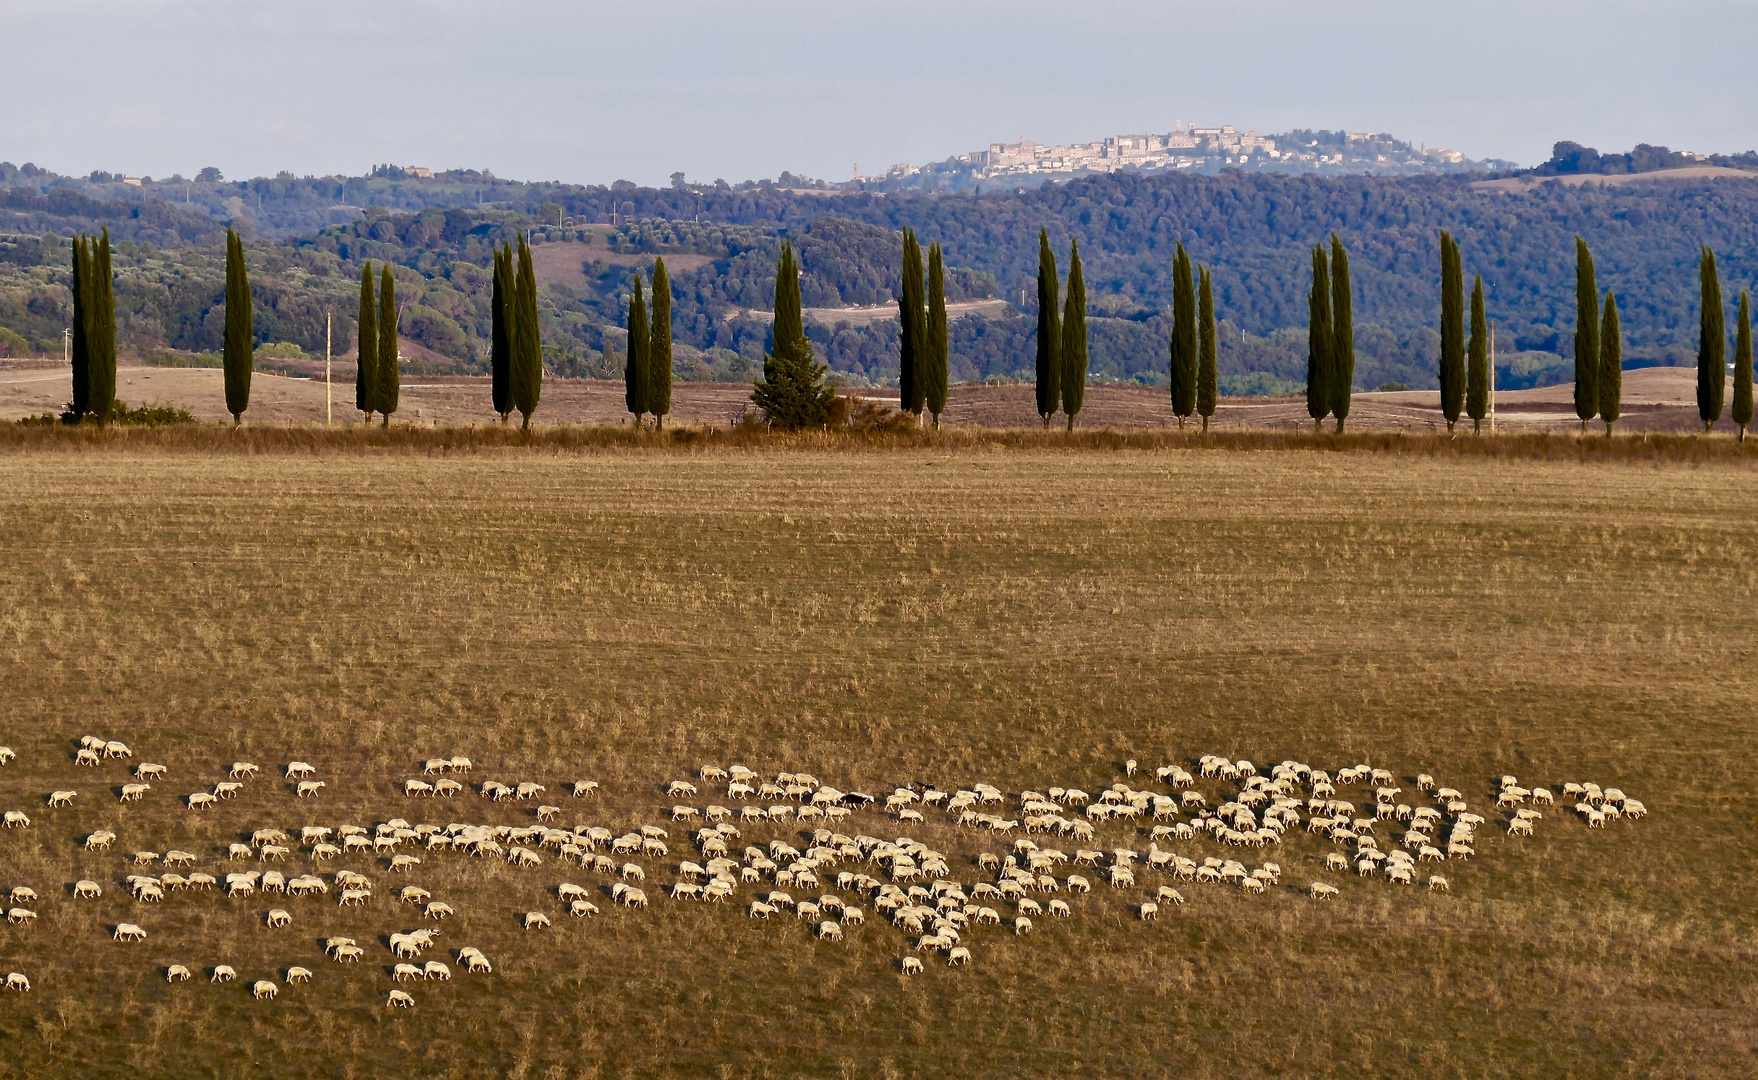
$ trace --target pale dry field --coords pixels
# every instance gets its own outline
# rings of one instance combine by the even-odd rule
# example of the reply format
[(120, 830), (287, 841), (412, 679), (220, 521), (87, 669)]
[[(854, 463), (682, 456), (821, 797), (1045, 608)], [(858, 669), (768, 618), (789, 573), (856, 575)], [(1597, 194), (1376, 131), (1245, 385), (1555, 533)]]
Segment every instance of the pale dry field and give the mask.
[[(1192, 1076), (1746, 1076), (1758, 1061), (1752, 728), (1755, 491), (1747, 464), (1546, 463), (1302, 452), (911, 450), (220, 454), (92, 447), (11, 450), (0, 463), (0, 740), (20, 756), (0, 769), (0, 808), (29, 810), (33, 827), (0, 832), (0, 889), (28, 883), (42, 895), (37, 926), (0, 926), (0, 969), (28, 972), (35, 990), (0, 995), (0, 1074), (618, 1077)], [(905, 781), (1103, 789), (1131, 756), (1148, 768), (1208, 754), (1433, 773), (1487, 813), (1501, 773), (1535, 785), (1589, 779), (1645, 801), (1650, 817), (1594, 831), (1559, 806), (1523, 841), (1487, 828), (1478, 859), (1445, 865), (1450, 896), (1322, 871), (1330, 844), (1297, 832), (1263, 855), (1186, 842), (1178, 851), (1280, 861), (1284, 883), (1264, 897), (1180, 882), (1189, 904), (1145, 925), (1133, 915), (1143, 892), (1100, 887), (1030, 935), (972, 933), (973, 965), (900, 977), (906, 937), (872, 916), (842, 944), (814, 943), (800, 922), (656, 897), (692, 851), (676, 826), (668, 859), (645, 859), (653, 908), (570, 921), (546, 889), (609, 882), (552, 859), (534, 870), (439, 854), (407, 877), (457, 908), (442, 943), (483, 947), (496, 974), (414, 985), (415, 1011), (390, 1013), (386, 933), (420, 924), (379, 860), (342, 859), (380, 883), (373, 905), (176, 893), (161, 907), (130, 902), (119, 855), (86, 855), (77, 840), (97, 826), (120, 832), (117, 852), (181, 846), (221, 873), (224, 847), (255, 827), (411, 821), (529, 824), (532, 804), (405, 800), (398, 788), (432, 754), (469, 754), (479, 779), (543, 781), (567, 824), (662, 824), (660, 783), (710, 762), (807, 771), (836, 786), (880, 792)], [(179, 805), (236, 759), (314, 762), (329, 788), (305, 802), (268, 775), (206, 817)], [(75, 739), (91, 731), (172, 770), (141, 804), (117, 804), (123, 766), (75, 767)], [(953, 857), (955, 878), (978, 880), (970, 857), (1007, 841), (943, 823), (904, 827), (868, 811), (849, 831), (918, 836)], [(258, 1004), (246, 986), (294, 963), (314, 968), (315, 981)], [(324, 961), (318, 939), (343, 932), (369, 947), (358, 968)], [(1096, 846), (1148, 846), (1145, 825), (1112, 824)], [(88, 875), (105, 883), (102, 901), (73, 901), (66, 885)], [(578, 777), (601, 782), (601, 800), (571, 800), (558, 789)], [(536, 908), (555, 917), (551, 930), (523, 934), (514, 918)], [(107, 939), (118, 919), (149, 928), (141, 946)], [(210, 987), (200, 967), (234, 964), (244, 982)], [(1316, 878), (1343, 888), (1329, 905), (1299, 891)], [(293, 910), (291, 929), (262, 926), (269, 905)], [(81, 791), (71, 809), (42, 805), (55, 787)], [(166, 985), (169, 962), (198, 968), (195, 982)], [(791, 836), (778, 826), (746, 828), (746, 842)]]

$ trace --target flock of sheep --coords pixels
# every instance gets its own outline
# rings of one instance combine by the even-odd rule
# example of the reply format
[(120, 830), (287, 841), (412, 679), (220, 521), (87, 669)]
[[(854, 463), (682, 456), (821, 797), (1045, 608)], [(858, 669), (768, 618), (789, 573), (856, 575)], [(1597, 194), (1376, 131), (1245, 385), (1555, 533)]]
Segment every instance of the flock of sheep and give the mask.
[[(1069, 786), (1008, 793), (986, 783), (950, 788), (915, 783), (879, 796), (834, 788), (803, 772), (763, 775), (743, 766), (702, 766), (695, 776), (658, 785), (666, 798), (646, 822), (617, 829), (597, 824), (559, 825), (565, 811), (538, 781), (469, 783), (472, 761), (462, 756), (430, 759), (400, 786), (407, 814), (472, 796), (529, 808), (528, 825), (411, 823), (398, 815), (373, 825), (261, 825), (211, 853), (119, 849), (127, 865), (109, 885), (85, 878), (65, 888), (72, 901), (95, 899), (119, 883), (145, 913), (174, 893), (220, 892), (229, 898), (287, 897), (261, 917), (271, 929), (293, 924), (292, 899), (333, 897), (340, 908), (371, 904), (378, 883), (355, 869), (324, 869), (339, 860), (367, 858), (390, 875), (412, 879), (428, 864), (452, 857), (497, 859), (526, 872), (599, 875), (609, 883), (594, 889), (564, 879), (549, 890), (565, 914), (580, 919), (600, 914), (594, 896), (635, 910), (649, 907), (648, 866), (671, 879), (657, 891), (667, 902), (740, 903), (749, 919), (797, 918), (821, 941), (837, 942), (873, 914), (906, 934), (910, 947), (897, 969), (911, 976), (934, 954), (953, 967), (972, 962), (972, 944), (988, 926), (1031, 935), (1039, 918), (1073, 919), (1095, 880), (1134, 897), (1133, 913), (1144, 922), (1186, 901), (1178, 886), (1231, 886), (1250, 896), (1283, 888), (1280, 861), (1261, 857), (1297, 828), (1330, 844), (1323, 855), (1295, 857), (1328, 871), (1447, 893), (1449, 880), (1417, 866), (1469, 861), (1493, 818), (1510, 837), (1530, 836), (1558, 794), (1503, 775), (1493, 806), (1477, 814), (1460, 791), (1418, 774), (1407, 791), (1393, 772), (1363, 764), (1327, 771), (1289, 760), (1261, 770), (1250, 762), (1205, 754), (1192, 765), (1169, 764), (1138, 780), (1136, 761), (1125, 762), (1123, 779), (1094, 794)], [(413, 881), (388, 891), (424, 926), (387, 937), (394, 983), (451, 979), (448, 963), (427, 958), (454, 906)], [(1585, 782), (1562, 784), (1560, 794), (1590, 828), (1644, 816), (1646, 808), (1619, 790)], [(907, 835), (884, 838), (855, 830), (862, 818), (876, 827), (962, 827), (990, 850), (955, 857)], [(242, 791), (262, 770), (240, 760), (214, 785), (181, 798), (187, 813), (201, 814)], [(317, 810), (325, 785), (311, 764), (292, 760), (279, 770), (293, 795)], [(76, 764), (94, 768), (134, 756), (124, 743), (87, 735), (75, 753)], [(142, 762), (116, 790), (124, 803), (148, 799), (169, 770)], [(11, 888), (6, 922), (22, 930), (35, 921), (42, 894), (22, 883)], [(359, 963), (368, 949), (352, 937), (326, 938), (323, 954), (338, 965)], [(461, 946), (451, 955), (466, 974), (491, 974), (494, 966), (479, 949)], [(109, 931), (116, 942), (144, 942), (151, 932), (141, 923), (117, 922)], [(119, 852), (116, 832), (96, 829), (82, 839), (90, 852)], [(1340, 885), (1318, 878), (1301, 890), (1318, 901), (1338, 896)], [(526, 932), (549, 928), (549, 914), (534, 909), (515, 916)], [(55, 789), (42, 799), (49, 811), (69, 807), (82, 795)], [(598, 795), (598, 784), (581, 779), (566, 786), (570, 801)], [(253, 998), (274, 999), (281, 986), (269, 977), (251, 982)], [(386, 1007), (413, 1008), (414, 996), (400, 987), (389, 989)], [(280, 973), (287, 984), (310, 982), (312, 970), (293, 964)], [(161, 970), (172, 984), (191, 980), (190, 967), (174, 962)], [(4, 828), (29, 829), (29, 812), (5, 810)], [(207, 971), (211, 983), (236, 980), (233, 967), (219, 963)], [(28, 976), (12, 971), (5, 988), (29, 992)], [(194, 869), (200, 861), (223, 860), (249, 869)], [(763, 844), (741, 830), (783, 831)], [(1254, 848), (1254, 866), (1227, 853)], [(17, 756), (0, 746), (0, 767)], [(1118, 846), (1100, 847), (1101, 829)]]

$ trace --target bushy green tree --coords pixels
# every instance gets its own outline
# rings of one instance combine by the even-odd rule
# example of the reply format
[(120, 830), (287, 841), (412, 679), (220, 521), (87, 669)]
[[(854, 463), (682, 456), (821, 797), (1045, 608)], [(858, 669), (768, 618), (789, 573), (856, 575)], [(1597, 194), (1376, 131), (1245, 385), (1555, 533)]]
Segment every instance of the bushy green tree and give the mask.
[(531, 251), (522, 235), (518, 241), (518, 264), (516, 276), (516, 318), (513, 323), (512, 381), (513, 403), (522, 416), (522, 430), (529, 430), (530, 420), (540, 403), (543, 373), (541, 332), (539, 322), (537, 290)]
[(948, 394), (949, 362), (949, 330), (945, 296), (943, 256), (939, 242), (930, 245), (929, 256), (928, 285), (923, 388), (926, 408), (932, 416), (934, 428), (939, 429), (941, 413), (945, 410)]
[(1053, 254), (1045, 230), (1041, 230), (1037, 289), (1038, 295), (1036, 350), (1036, 400), (1038, 412), (1046, 429), (1061, 400), (1061, 333), (1059, 319), (1059, 282)]
[(382, 424), (387, 427), (390, 415), (398, 411), (400, 398), (399, 337), (399, 311), (396, 298), (394, 277), (389, 263), (382, 263), (381, 268), (377, 327), (379, 338), (375, 405), (382, 417)]
[(632, 414), (635, 425), (639, 427), (647, 406), (649, 390), (650, 352), (650, 327), (644, 302), (640, 275), (637, 271), (632, 278), (626, 328), (628, 332), (628, 354), (625, 366), (625, 408)]
[(904, 232), (899, 303), (900, 321), (900, 405), (903, 410), (920, 416), (926, 400), (923, 387), (926, 344), (926, 334), (921, 252), (914, 230), (906, 228)]
[(377, 307), (370, 261), (362, 264), (357, 331), (358, 353), (356, 388), (356, 408), (364, 413), (368, 423), (372, 414), (377, 411), (378, 353)]
[(835, 392), (823, 383), (827, 367), (817, 362), (803, 326), (798, 267), (791, 242), (784, 242), (776, 277), (772, 352), (765, 358), (764, 379), (755, 386), (752, 398), (771, 426), (791, 430), (827, 425), (829, 410)]
[(1605, 425), (1607, 438), (1611, 437), (1613, 425), (1621, 414), (1621, 330), (1615, 294), (1607, 291), (1602, 308), (1602, 320), (1598, 343), (1600, 358), (1600, 368), (1598, 380), (1599, 414)]
[(499, 415), (504, 426), (513, 408), (511, 386), (512, 323), (515, 316), (513, 300), (516, 282), (511, 244), (505, 247), (495, 246), (493, 264), (493, 290), (491, 304), (491, 398), (493, 411)]
[(1480, 433), (1482, 420), (1487, 416), (1490, 374), (1489, 341), (1485, 302), (1481, 275), (1475, 275), (1471, 301), (1465, 407), (1474, 424), (1474, 433)]
[(1747, 291), (1741, 290), (1736, 329), (1736, 345), (1734, 357), (1733, 394), (1731, 417), (1740, 429), (1740, 441), (1744, 440), (1746, 430), (1754, 416), (1753, 381), (1753, 362), (1751, 324)]
[(1352, 284), (1347, 253), (1337, 234), (1333, 233), (1331, 239), (1332, 332), (1333, 338), (1330, 354), (1331, 370), (1327, 380), (1331, 398), (1331, 409), (1336, 421), (1335, 431), (1342, 434), (1352, 403), (1354, 365), (1355, 361), (1352, 304)]
[(1197, 411), (1202, 418), (1202, 429), (1206, 432), (1217, 405), (1217, 329), (1212, 288), (1212, 275), (1205, 266), (1199, 269), (1199, 355), (1197, 375), (1196, 403)]
[(1577, 235), (1576, 242), (1577, 264), (1577, 322), (1574, 340), (1576, 379), (1574, 397), (1576, 411), (1584, 435), (1588, 423), (1598, 412), (1599, 400), (1597, 383), (1599, 370), (1598, 341), (1599, 324), (1598, 297), (1593, 260), (1586, 242)]
[(1700, 258), (1701, 296), (1700, 340), (1698, 364), (1698, 400), (1701, 417), (1707, 434), (1723, 412), (1726, 380), (1725, 343), (1725, 321), (1720, 284), (1713, 250), (1702, 246)]
[(671, 408), (673, 356), (671, 302), (672, 298), (668, 276), (662, 259), (656, 259), (653, 272), (651, 331), (648, 342), (647, 411), (654, 415), (656, 428), (661, 427)]
[(1062, 401), (1069, 431), (1073, 430), (1076, 416), (1083, 407), (1085, 384), (1088, 367), (1088, 337), (1086, 325), (1086, 296), (1078, 243), (1071, 240), (1070, 268), (1067, 280), (1065, 306), (1062, 321), (1062, 341), (1061, 352), (1063, 367), (1061, 379)]
[(241, 237), (229, 227), (226, 236), (227, 251), (223, 351), (222, 356), (226, 405), (237, 426), (249, 405), (254, 352), (254, 328), (252, 298)]
[(1449, 231), (1440, 230), (1441, 288), (1439, 382), (1441, 409), (1449, 434), (1453, 431), (1464, 406), (1466, 375), (1462, 267), (1457, 245)]
[(1322, 244), (1312, 248), (1312, 283), (1309, 295), (1309, 319), (1307, 385), (1307, 406), (1316, 434), (1322, 421), (1331, 411), (1331, 352), (1334, 342), (1331, 321), (1331, 292), (1327, 254)]
[(1198, 360), (1197, 302), (1191, 264), (1186, 250), (1181, 242), (1176, 245), (1173, 262), (1173, 314), (1170, 347), (1169, 386), (1172, 406), (1181, 429), (1195, 409), (1196, 375)]

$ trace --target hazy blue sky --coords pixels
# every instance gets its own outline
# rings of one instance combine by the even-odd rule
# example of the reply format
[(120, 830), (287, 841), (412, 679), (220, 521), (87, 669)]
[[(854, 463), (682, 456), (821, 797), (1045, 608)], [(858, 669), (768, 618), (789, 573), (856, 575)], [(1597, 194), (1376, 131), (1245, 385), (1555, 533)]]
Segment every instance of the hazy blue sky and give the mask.
[(1536, 164), (1564, 137), (1614, 151), (1645, 141), (1704, 152), (1758, 149), (1758, 2), (1585, 2), (1250, 0), (1197, 4), (1132, 0), (957, 0), (862, 3), (720, 0), (712, 3), (477, 0), (0, 0), (6, 93), (0, 101), (0, 158), (79, 174), (95, 169), (162, 176), (217, 164), (230, 178), (271, 173), (358, 173), (376, 162), (488, 168), (509, 178), (656, 182), (681, 169), (693, 180), (765, 178), (785, 170), (837, 180), (902, 161), (928, 162), (1022, 135), (1050, 143), (1171, 127), (1176, 120), (1275, 131), (1296, 127), (1368, 129), (1466, 152)]

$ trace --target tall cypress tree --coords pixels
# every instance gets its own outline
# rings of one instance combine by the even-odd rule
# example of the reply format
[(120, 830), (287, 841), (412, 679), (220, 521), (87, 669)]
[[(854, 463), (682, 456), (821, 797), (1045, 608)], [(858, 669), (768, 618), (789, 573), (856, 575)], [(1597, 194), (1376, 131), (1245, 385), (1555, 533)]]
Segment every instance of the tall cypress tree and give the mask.
[(1196, 393), (1196, 408), (1202, 419), (1202, 429), (1206, 433), (1217, 403), (1217, 330), (1212, 290), (1212, 276), (1208, 268), (1199, 268), (1199, 352)]
[(1744, 440), (1747, 426), (1751, 423), (1754, 413), (1753, 386), (1753, 360), (1751, 326), (1747, 292), (1742, 289), (1739, 304), (1734, 360), (1733, 395), (1731, 417), (1740, 429), (1740, 441)]
[(1326, 252), (1322, 244), (1312, 248), (1313, 277), (1309, 300), (1309, 338), (1307, 384), (1307, 406), (1316, 434), (1324, 417), (1330, 414), (1332, 397), (1330, 390), (1331, 361), (1330, 356), (1334, 341), (1331, 323), (1331, 290)]
[(1701, 417), (1707, 434), (1723, 412), (1726, 378), (1725, 345), (1725, 326), (1720, 284), (1713, 251), (1703, 246), (1700, 257), (1701, 302), (1700, 343), (1698, 365), (1698, 400)]
[(90, 387), (89, 410), (102, 423), (107, 423), (115, 403), (116, 377), (116, 332), (110, 238), (106, 227), (95, 245), (90, 263), (91, 275), (89, 301), (85, 304)]
[(803, 327), (798, 268), (791, 244), (785, 242), (778, 266), (774, 300), (773, 351), (765, 358), (764, 379), (754, 387), (752, 398), (772, 426), (791, 430), (827, 425), (830, 406), (835, 397), (834, 390), (823, 383), (827, 368), (817, 361)]
[(356, 408), (364, 413), (367, 423), (377, 409), (378, 353), (377, 308), (370, 261), (362, 265), (357, 332), (357, 355)]
[(1070, 268), (1067, 281), (1065, 305), (1062, 321), (1062, 342), (1061, 351), (1063, 367), (1061, 379), (1062, 402), (1067, 418), (1067, 429), (1072, 432), (1076, 417), (1083, 405), (1088, 362), (1088, 341), (1085, 316), (1086, 296), (1077, 240), (1071, 240)]
[(91, 283), (91, 251), (88, 239), (83, 233), (74, 237), (72, 259), (72, 295), (73, 305), (71, 335), (72, 395), (69, 410), (75, 422), (81, 421), (90, 410), (90, 374), (89, 345), (86, 333), (87, 307), (90, 301)]
[(235, 426), (241, 423), (242, 413), (248, 408), (252, 377), (254, 341), (252, 298), (241, 237), (229, 227), (227, 233), (227, 247), (223, 360), (224, 384), (227, 410), (233, 415)]
[(649, 343), (647, 410), (654, 415), (656, 428), (661, 427), (665, 416), (669, 414), (671, 406), (673, 351), (671, 329), (671, 293), (663, 259), (656, 259), (652, 278), (652, 316)]
[(920, 415), (925, 405), (924, 387), (926, 339), (921, 251), (913, 228), (904, 230), (899, 303), (900, 319), (900, 406), (905, 411)]
[(1045, 230), (1041, 229), (1037, 291), (1038, 308), (1036, 346), (1036, 402), (1038, 411), (1045, 428), (1061, 403), (1061, 334), (1059, 320), (1059, 282), (1053, 254)]
[(1336, 433), (1342, 433), (1352, 404), (1354, 360), (1354, 344), (1352, 302), (1352, 284), (1346, 249), (1334, 232), (1331, 237), (1332, 330), (1333, 342), (1330, 355), (1331, 369), (1327, 382), (1331, 397), (1331, 409), (1336, 421)]
[(1613, 425), (1621, 414), (1621, 329), (1614, 293), (1607, 291), (1602, 309), (1602, 322), (1598, 342), (1600, 354), (1600, 368), (1598, 381), (1599, 413), (1605, 424), (1607, 438), (1611, 437)]
[(949, 331), (945, 297), (943, 256), (940, 244), (935, 242), (930, 246), (929, 255), (927, 315), (925, 330), (924, 393), (926, 408), (932, 414), (934, 428), (939, 429), (941, 413), (945, 410), (948, 394), (949, 362)]
[(378, 361), (375, 397), (375, 405), (382, 417), (382, 426), (388, 426), (389, 416), (398, 410), (400, 395), (400, 378), (398, 328), (399, 314), (395, 293), (395, 283), (389, 263), (384, 261), (381, 266), (377, 328), (379, 336), (377, 355)]
[(625, 402), (627, 410), (632, 414), (635, 426), (640, 428), (643, 414), (647, 411), (649, 391), (650, 349), (650, 326), (643, 298), (640, 275), (636, 273), (633, 277), (626, 326), (628, 333), (628, 354), (625, 366)]
[(543, 371), (541, 335), (534, 267), (529, 246), (522, 235), (518, 241), (518, 264), (515, 279), (516, 317), (513, 322), (513, 348), (511, 365), (513, 404), (522, 416), (522, 430), (528, 431), (531, 417), (540, 403)]
[(1466, 412), (1473, 420), (1475, 433), (1480, 433), (1482, 420), (1486, 417), (1488, 407), (1489, 363), (1487, 318), (1481, 275), (1476, 275), (1471, 299), (1470, 330), (1465, 401)]
[(504, 426), (513, 407), (511, 389), (511, 362), (514, 279), (511, 243), (504, 248), (498, 245), (494, 248), (491, 348), (491, 397), (493, 411), (499, 415)]
[(1191, 264), (1186, 250), (1180, 241), (1174, 253), (1173, 279), (1173, 322), (1171, 342), (1169, 378), (1172, 406), (1181, 429), (1195, 409), (1196, 371), (1198, 360), (1197, 304)]
[(1449, 434), (1453, 432), (1464, 403), (1466, 374), (1464, 328), (1464, 304), (1461, 261), (1456, 243), (1448, 231), (1440, 230), (1441, 290), (1439, 381), (1441, 408)]
[(1588, 423), (1597, 413), (1599, 402), (1597, 383), (1599, 368), (1598, 345), (1599, 311), (1594, 266), (1587, 243), (1577, 236), (1577, 323), (1574, 341), (1575, 353), (1575, 407), (1584, 435)]

